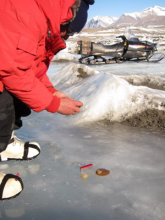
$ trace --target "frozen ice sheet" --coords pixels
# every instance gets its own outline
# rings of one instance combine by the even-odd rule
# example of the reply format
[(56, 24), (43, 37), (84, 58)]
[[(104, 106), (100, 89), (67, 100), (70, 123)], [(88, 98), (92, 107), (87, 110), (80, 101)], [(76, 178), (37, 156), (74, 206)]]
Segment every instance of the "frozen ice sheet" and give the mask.
[[(165, 155), (164, 139), (165, 135), (164, 132), (151, 131), (145, 129), (132, 127), (116, 123), (110, 126), (100, 123), (78, 127), (56, 124), (55, 117), (45, 112), (39, 114), (34, 113), (27, 119), (25, 119), (23, 128), (16, 132), (16, 135), (25, 140), (34, 140), (39, 142), (42, 148), (41, 153), (36, 159), (30, 161), (20, 162), (9, 161), (3, 163), (0, 167), (2, 171), (15, 173), (19, 172), (24, 182), (24, 191), (16, 198), (12, 200), (1, 202), (0, 214), (0, 218), (4, 219), (45, 220), (45, 219), (68, 220), (76, 219), (89, 220), (93, 219), (98, 220), (102, 219), (129, 220), (164, 220), (165, 216), (164, 210), (165, 206), (164, 186), (165, 178), (165, 165), (164, 161)], [(86, 180), (81, 179), (80, 166), (90, 163), (94, 163), (94, 169), (105, 168), (110, 170), (111, 174), (106, 177), (100, 177), (96, 175), (92, 175)]]
[[(13, 173), (19, 173), (24, 183), (24, 190), (18, 197), (12, 200), (1, 202), (0, 211), (0, 219), (43, 220), (47, 219), (52, 220), (134, 220), (165, 220), (165, 198), (164, 191), (165, 173), (164, 175), (165, 165), (164, 161), (165, 153), (164, 140), (165, 136), (164, 132), (159, 130), (148, 130), (144, 128), (133, 127), (116, 123), (109, 123), (97, 122), (85, 125), (81, 124), (77, 126), (71, 123), (70, 116), (64, 120), (56, 114), (54, 115), (46, 112), (38, 113), (33, 113), (28, 118), (24, 118), (24, 126), (20, 130), (16, 131), (16, 135), (20, 138), (27, 141), (38, 141), (41, 146), (41, 153), (36, 159), (29, 161), (12, 161), (0, 163), (0, 172)], [(92, 67), (98, 71), (106, 74), (123, 75), (150, 75), (155, 75), (163, 78), (165, 74), (164, 64), (164, 60), (157, 64), (139, 64), (133, 63), (127, 64), (107, 65)], [(94, 175), (90, 176), (87, 180), (83, 180), (80, 176), (80, 166), (90, 163), (94, 163), (94, 169), (105, 168), (110, 170), (111, 174), (106, 177), (101, 177)], [(66, 63), (53, 63), (49, 71), (51, 76), (58, 70), (66, 65)], [(155, 90), (146, 90), (152, 92), (151, 96), (162, 92)]]

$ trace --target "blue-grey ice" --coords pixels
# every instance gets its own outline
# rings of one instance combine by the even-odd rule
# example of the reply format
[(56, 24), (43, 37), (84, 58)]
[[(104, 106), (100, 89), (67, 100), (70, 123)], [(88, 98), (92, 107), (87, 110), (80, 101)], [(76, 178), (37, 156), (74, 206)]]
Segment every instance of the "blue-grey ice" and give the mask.
[[(164, 89), (165, 71), (165, 59), (158, 63), (136, 62), (129, 62), (120, 64), (93, 66), (87, 66), (80, 64), (76, 61), (72, 62), (53, 62), (49, 70), (49, 75), (55, 87), (73, 98), (84, 102), (81, 112), (74, 116), (64, 116), (57, 114), (51, 114), (45, 111), (41, 113), (34, 113), (29, 117), (24, 119), (24, 126), (15, 133), (20, 138), (27, 141), (38, 141), (41, 146), (41, 153), (35, 160), (20, 162), (9, 161), (0, 165), (0, 170), (4, 172), (19, 173), (24, 183), (24, 190), (18, 197), (12, 200), (0, 202), (0, 219), (43, 220), (47, 219), (54, 220), (165, 220), (165, 196), (164, 192), (165, 186), (165, 148), (164, 144), (165, 136), (163, 128), (153, 127), (133, 126), (128, 119), (145, 113), (150, 110), (159, 114), (159, 119), (164, 120), (162, 115), (165, 110), (165, 93)], [(105, 168), (111, 171), (110, 176), (100, 177), (94, 174), (84, 181), (81, 177), (80, 166), (93, 163), (92, 172), (100, 168)], [(128, 123), (123, 124), (124, 120)]]

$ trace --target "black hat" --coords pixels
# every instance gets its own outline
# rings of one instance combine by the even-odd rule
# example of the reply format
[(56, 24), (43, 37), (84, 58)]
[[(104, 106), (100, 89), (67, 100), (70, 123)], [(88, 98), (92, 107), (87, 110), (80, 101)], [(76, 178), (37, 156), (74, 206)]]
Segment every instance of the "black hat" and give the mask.
[(70, 22), (69, 27), (72, 31), (77, 32), (77, 33), (81, 31), (85, 25), (87, 20), (88, 14), (87, 12), (89, 8), (89, 5), (93, 5), (95, 1), (93, 0), (81, 0), (81, 1), (78, 11), (76, 12), (76, 16), (72, 22)]

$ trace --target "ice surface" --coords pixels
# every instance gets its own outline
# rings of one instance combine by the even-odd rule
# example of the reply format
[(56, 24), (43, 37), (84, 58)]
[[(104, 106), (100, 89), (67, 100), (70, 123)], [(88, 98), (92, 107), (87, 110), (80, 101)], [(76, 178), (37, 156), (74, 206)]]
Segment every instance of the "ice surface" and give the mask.
[[(76, 63), (52, 63), (49, 71), (49, 75), (52, 79), (54, 85), (72, 97), (85, 102), (81, 112), (76, 116), (62, 116), (58, 114), (51, 114), (45, 111), (41, 113), (33, 113), (28, 117), (23, 119), (25, 125), (14, 133), (20, 138), (27, 141), (37, 141), (41, 146), (41, 153), (35, 160), (20, 162), (11, 161), (1, 163), (0, 170), (7, 173), (15, 173), (19, 172), (24, 182), (24, 191), (16, 198), (12, 200), (1, 202), (0, 213), (0, 219), (43, 220), (48, 219), (55, 220), (159, 220), (165, 220), (165, 198), (164, 191), (165, 173), (164, 175), (165, 165), (164, 161), (165, 155), (164, 141), (165, 135), (163, 130), (155, 129), (147, 129), (119, 123), (123, 116), (125, 118), (132, 113), (136, 114), (140, 109), (160, 111), (164, 112), (164, 105), (163, 105), (165, 93), (163, 88), (165, 72), (165, 61), (163, 60), (159, 63), (129, 63), (94, 66), (89, 67)], [(93, 169), (104, 168), (111, 170), (111, 174), (106, 177), (100, 177), (96, 175), (92, 175), (86, 180), (81, 179), (80, 167), (93, 162), (94, 166)], [(159, 86), (159, 89), (154, 87), (150, 85)], [(114, 123), (108, 123), (109, 120)]]

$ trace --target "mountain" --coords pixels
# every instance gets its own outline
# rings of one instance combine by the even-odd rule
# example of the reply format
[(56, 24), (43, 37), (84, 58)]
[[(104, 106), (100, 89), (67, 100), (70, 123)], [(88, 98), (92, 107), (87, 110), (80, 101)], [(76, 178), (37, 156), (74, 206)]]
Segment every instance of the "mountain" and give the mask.
[(119, 18), (118, 19), (113, 17), (103, 16), (97, 16), (88, 21), (85, 27), (86, 28), (108, 27), (112, 27), (129, 26), (139, 26), (158, 25), (165, 25), (165, 8), (159, 6), (155, 6), (153, 7), (149, 7), (139, 12), (129, 13), (125, 13)]
[(111, 27), (126, 26), (134, 25), (135, 26), (139, 26), (156, 25), (165, 25), (165, 8), (159, 7), (160, 6), (156, 6), (152, 7), (149, 7), (145, 9), (140, 12), (128, 13), (124, 13), (117, 21), (110, 25)]
[(115, 22), (118, 18), (114, 17), (104, 16), (96, 16), (94, 17), (88, 21), (87, 22), (85, 26), (85, 28), (97, 28), (104, 27), (108, 27)]

